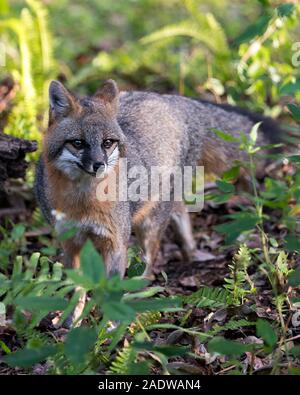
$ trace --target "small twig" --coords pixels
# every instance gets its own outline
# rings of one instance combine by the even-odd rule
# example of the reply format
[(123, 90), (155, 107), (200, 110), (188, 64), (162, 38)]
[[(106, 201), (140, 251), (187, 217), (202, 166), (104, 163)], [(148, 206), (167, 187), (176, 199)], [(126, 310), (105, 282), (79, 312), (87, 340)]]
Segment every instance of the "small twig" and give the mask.
[(285, 341), (286, 343), (294, 340), (300, 339), (300, 334), (298, 335), (297, 335), (288, 339), (285, 339)]
[(236, 366), (237, 365), (234, 365), (230, 366), (216, 373), (216, 375), (218, 375), (225, 372), (229, 371), (235, 368)]

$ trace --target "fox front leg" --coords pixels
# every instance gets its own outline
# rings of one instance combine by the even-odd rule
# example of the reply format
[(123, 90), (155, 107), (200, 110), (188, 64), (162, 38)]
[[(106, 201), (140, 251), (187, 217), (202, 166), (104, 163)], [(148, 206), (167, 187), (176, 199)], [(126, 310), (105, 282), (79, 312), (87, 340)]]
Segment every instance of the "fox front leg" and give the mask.
[(104, 258), (104, 262), (106, 267), (107, 277), (111, 277), (116, 274), (118, 274), (122, 279), (124, 277), (127, 265), (127, 245), (123, 243), (120, 243), (115, 246), (110, 248), (102, 253)]

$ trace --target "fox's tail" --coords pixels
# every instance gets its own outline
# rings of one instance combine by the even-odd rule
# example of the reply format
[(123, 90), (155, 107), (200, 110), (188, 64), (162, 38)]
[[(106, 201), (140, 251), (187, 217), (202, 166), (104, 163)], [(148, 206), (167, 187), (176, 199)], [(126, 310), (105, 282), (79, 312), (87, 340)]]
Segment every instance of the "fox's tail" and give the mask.
[[(260, 128), (264, 134), (267, 141), (271, 144), (277, 145), (282, 144), (282, 147), (275, 148), (271, 151), (275, 153), (286, 151), (292, 151), (299, 148), (300, 144), (300, 127), (293, 126), (288, 124), (282, 124), (270, 117), (248, 110), (248, 109), (230, 105), (231, 104), (222, 104), (212, 103), (215, 105), (225, 110), (225, 111), (232, 112), (243, 115), (250, 119), (254, 123), (262, 122)], [(209, 103), (208, 101), (201, 100), (199, 101)]]

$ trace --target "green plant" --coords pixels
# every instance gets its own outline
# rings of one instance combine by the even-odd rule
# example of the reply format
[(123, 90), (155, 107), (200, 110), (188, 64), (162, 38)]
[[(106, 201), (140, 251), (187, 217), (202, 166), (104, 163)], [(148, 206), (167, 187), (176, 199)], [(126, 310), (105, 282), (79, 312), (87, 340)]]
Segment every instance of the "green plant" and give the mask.
[(249, 266), (251, 259), (250, 253), (248, 247), (244, 244), (240, 246), (238, 252), (234, 256), (233, 260), (232, 265), (229, 265), (230, 274), (229, 278), (225, 278), (226, 283), (225, 288), (232, 292), (233, 298), (235, 304), (242, 304), (247, 295), (256, 291), (253, 283), (248, 274), (247, 270)]
[(54, 75), (56, 67), (53, 57), (52, 38), (48, 26), (48, 13), (46, 8), (39, 0), (26, 0), (27, 6), (22, 9), (18, 17), (8, 17), (0, 19), (0, 35), (6, 37), (6, 45), (10, 48), (7, 52), (5, 72), (11, 74), (16, 84), (16, 96), (14, 100), (14, 105), (5, 128), (5, 132), (21, 138), (40, 140), (40, 128), (44, 128), (47, 123), (48, 93), (48, 88), (49, 82)]
[[(64, 272), (67, 276), (63, 279), (64, 274), (61, 263), (55, 263), (50, 266), (48, 258), (40, 257), (39, 253), (33, 254), (30, 260), (24, 262), (20, 256), (16, 260), (11, 278), (2, 274), (0, 288), (4, 306), (13, 308), (13, 326), (22, 336), (26, 341), (24, 349), (9, 354), (3, 359), (11, 365), (28, 367), (48, 358), (52, 371), (58, 373), (81, 373), (90, 369), (101, 356), (113, 351), (121, 339), (128, 330), (129, 325), (136, 320), (142, 331), (140, 335), (145, 333), (142, 322), (146, 325), (155, 322), (157, 318), (149, 320), (149, 312), (146, 322), (142, 317), (136, 318), (137, 314), (145, 311), (154, 312), (152, 317), (157, 317), (158, 311), (176, 311), (180, 306), (180, 300), (176, 298), (152, 298), (161, 288), (142, 290), (147, 283), (144, 279), (135, 277), (123, 280), (115, 276), (110, 279), (106, 277), (102, 258), (98, 255), (91, 242), (87, 242), (81, 253), (81, 271), (68, 269)], [(46, 336), (34, 342), (36, 333), (34, 329), (50, 311), (59, 310), (63, 311), (59, 322), (63, 323), (78, 302), (79, 290), (68, 300), (65, 296), (79, 287), (90, 292), (91, 297), (85, 308), (81, 318), (90, 317), (90, 326), (71, 329), (64, 342), (49, 340)], [(143, 341), (139, 335), (139, 339), (133, 344), (135, 352), (132, 358), (137, 359), (140, 352), (144, 349), (159, 354), (164, 364), (164, 349)], [(118, 325), (108, 334), (107, 330), (111, 321), (119, 321)], [(103, 343), (103, 336), (111, 341), (109, 345)], [(113, 364), (112, 369), (117, 369), (117, 364)]]

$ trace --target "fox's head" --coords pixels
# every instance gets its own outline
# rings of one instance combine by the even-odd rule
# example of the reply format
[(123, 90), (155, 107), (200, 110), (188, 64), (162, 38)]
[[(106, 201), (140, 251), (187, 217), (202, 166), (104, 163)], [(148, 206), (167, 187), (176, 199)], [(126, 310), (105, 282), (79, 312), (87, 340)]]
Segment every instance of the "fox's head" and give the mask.
[(117, 121), (118, 103), (119, 92), (116, 83), (112, 80), (108, 80), (92, 97), (79, 100), (66, 89), (60, 82), (52, 81), (49, 90), (50, 111), (49, 116), (49, 127), (44, 142), (44, 153), (48, 162), (72, 180), (79, 179), (85, 176), (95, 176), (113, 169), (118, 161), (119, 157), (125, 155), (125, 137)]

